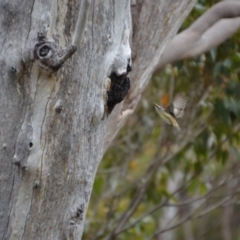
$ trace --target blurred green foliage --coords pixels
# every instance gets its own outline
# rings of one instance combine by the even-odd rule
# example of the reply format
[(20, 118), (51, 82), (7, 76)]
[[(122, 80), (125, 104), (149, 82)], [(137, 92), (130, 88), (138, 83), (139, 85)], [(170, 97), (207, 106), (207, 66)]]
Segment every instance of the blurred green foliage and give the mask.
[[(94, 185), (87, 217), (85, 231), (83, 239), (107, 239), (114, 229), (118, 228), (123, 214), (133, 208), (132, 204), (140, 199), (136, 208), (124, 224), (123, 230), (115, 239), (148, 239), (157, 231), (172, 225), (174, 221), (179, 222), (190, 214), (191, 233), (195, 239), (223, 239), (222, 235), (224, 212), (222, 205), (217, 206), (217, 203), (229, 194), (229, 183), (237, 185), (238, 181), (238, 167), (240, 156), (240, 133), (240, 81), (239, 77), (240, 67), (239, 32), (223, 44), (207, 53), (195, 58), (167, 66), (160, 72), (156, 72), (142, 97), (137, 110), (123, 128), (100, 164)], [(163, 124), (154, 109), (153, 103), (161, 103), (166, 98), (172, 99), (173, 93), (185, 93), (187, 100), (185, 115), (179, 122), (183, 134), (179, 134), (173, 129)], [(214, 4), (219, 1), (207, 0), (200, 0), (180, 30), (185, 29)], [(236, 204), (232, 204), (232, 216), (230, 224), (232, 239), (237, 239), (240, 234), (240, 230), (234, 222), (239, 220), (240, 212), (238, 204), (239, 197), (236, 192), (234, 197)], [(180, 224), (177, 228), (173, 228), (175, 239), (186, 239), (183, 226)], [(204, 216), (196, 217), (215, 204), (216, 208)], [(174, 207), (175, 215), (170, 214), (171, 203)], [(190, 204), (179, 204), (190, 200)], [(196, 197), (201, 200), (195, 202)]]

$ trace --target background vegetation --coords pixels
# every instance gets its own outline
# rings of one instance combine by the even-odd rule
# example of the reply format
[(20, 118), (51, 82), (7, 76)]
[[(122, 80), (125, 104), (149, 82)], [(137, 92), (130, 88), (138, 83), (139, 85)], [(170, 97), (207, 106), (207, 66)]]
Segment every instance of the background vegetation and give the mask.
[[(240, 231), (238, 225), (240, 213), (239, 201), (240, 143), (240, 82), (239, 78), (240, 66), (239, 38), (240, 32), (217, 48), (196, 58), (168, 65), (160, 72), (155, 73), (142, 98), (137, 111), (133, 114), (119, 134), (106, 154), (100, 165), (95, 182), (87, 216), (84, 239), (110, 239), (114, 232), (116, 239), (179, 239), (239, 239)], [(186, 111), (179, 123), (182, 130), (181, 134), (170, 127), (163, 125), (154, 108), (153, 103), (159, 103), (166, 107), (176, 93), (184, 94), (187, 99)], [(219, 1), (207, 0), (201, 0), (196, 6), (183, 25), (181, 30), (185, 29), (214, 4)]]

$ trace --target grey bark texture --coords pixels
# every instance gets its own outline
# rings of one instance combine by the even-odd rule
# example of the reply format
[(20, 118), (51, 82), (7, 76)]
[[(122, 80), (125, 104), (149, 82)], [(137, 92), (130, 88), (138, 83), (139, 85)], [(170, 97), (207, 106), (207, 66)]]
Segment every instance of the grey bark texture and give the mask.
[[(129, 115), (134, 111), (142, 93), (159, 61), (166, 44), (170, 41), (197, 0), (166, 0), (154, 1), (142, 0), (131, 2), (127, 0), (117, 1), (97, 1), (83, 0), (79, 2), (68, 0), (18, 0), (14, 1), (0, 0), (0, 79), (1, 83), (0, 96), (0, 239), (81, 239), (85, 216), (97, 168), (105, 151)], [(133, 69), (130, 75), (131, 87), (123, 102), (117, 105), (109, 115), (106, 110), (107, 102), (107, 90), (109, 90), (109, 77), (113, 71), (118, 75), (126, 75), (128, 63), (132, 64)]]

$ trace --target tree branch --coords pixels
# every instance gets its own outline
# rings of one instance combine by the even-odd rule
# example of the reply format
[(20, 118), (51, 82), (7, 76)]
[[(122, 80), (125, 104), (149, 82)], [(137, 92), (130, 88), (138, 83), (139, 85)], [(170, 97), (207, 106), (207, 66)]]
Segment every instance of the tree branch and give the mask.
[[(125, 225), (136, 209), (141, 202), (141, 198), (144, 194), (147, 188), (148, 180), (155, 173), (149, 170), (157, 169), (175, 156), (189, 141), (185, 141), (181, 146), (178, 151), (174, 152), (174, 153), (162, 158), (162, 161), (157, 158), (158, 154), (156, 154), (156, 162), (153, 160), (151, 165), (146, 172), (144, 178), (142, 175), (141, 179), (145, 179), (145, 184), (140, 188), (141, 194), (140, 192), (136, 193), (130, 204), (128, 208), (118, 221), (119, 223), (116, 229), (110, 235), (108, 239), (112, 239), (110, 237), (115, 236), (127, 230), (135, 225), (139, 222), (145, 217), (152, 214), (160, 208), (165, 207), (177, 207), (193, 203), (204, 199), (209, 198), (208, 196), (233, 179), (234, 175), (229, 179), (222, 181), (218, 186), (211, 190), (203, 196), (196, 199), (192, 199), (182, 203), (178, 204), (172, 204), (168, 203), (168, 199), (161, 203), (157, 205), (145, 213), (132, 223), (126, 226)], [(211, 152), (209, 157), (209, 161), (217, 153), (218, 147)], [(193, 180), (196, 176), (201, 173), (196, 173), (183, 185), (185, 186)], [(232, 136), (230, 135), (223, 139), (219, 145), (221, 145)], [(176, 190), (171, 194), (174, 195), (184, 186), (182, 186)], [(234, 131), (238, 131), (240, 125), (236, 125), (234, 128)], [(195, 136), (202, 132), (200, 131), (202, 130), (196, 131)], [(233, 195), (240, 193), (237, 190)], [(234, 167), (233, 169), (238, 169), (238, 167)], [(193, 135), (192, 138), (190, 136), (189, 139), (193, 139)]]
[(228, 196), (214, 205), (210, 207), (205, 211), (204, 211), (198, 215), (197, 216), (193, 216), (193, 215), (197, 210), (197, 209), (192, 213), (190, 213), (187, 217), (175, 224), (169, 227), (155, 232), (148, 240), (152, 239), (158, 235), (170, 230), (172, 230), (186, 222), (190, 220), (192, 220), (200, 218), (207, 214), (216, 209), (216, 208), (221, 206), (231, 198), (231, 195), (230, 197)]
[[(163, 202), (157, 205), (142, 215), (138, 218), (132, 223), (122, 229), (121, 228), (121, 232), (128, 230), (130, 228), (134, 227), (137, 223), (141, 222), (144, 218), (150, 215), (151, 215), (159, 209), (165, 207), (179, 207), (192, 204), (198, 201), (214, 198), (208, 196), (210, 195), (226, 184), (233, 180), (233, 177), (229, 179), (227, 179), (222, 182), (217, 186), (213, 189), (208, 192), (203, 196), (185, 201), (177, 204), (174, 204), (168, 203), (169, 199), (167, 199)], [(232, 197), (240, 193), (240, 190), (238, 190), (234, 192), (228, 195), (228, 196)], [(177, 190), (170, 195), (174, 196), (177, 192)], [(223, 198), (223, 196), (220, 196), (216, 198)], [(120, 233), (119, 231), (118, 233)]]
[(215, 5), (211, 8), (196, 21), (187, 29), (180, 33), (175, 36), (166, 48), (164, 53), (157, 67), (159, 70), (167, 64), (180, 60), (193, 57), (209, 50), (212, 48), (217, 46), (222, 43), (234, 33), (240, 26), (240, 2), (235, 1), (231, 0), (226, 2), (224, 1), (219, 3)]

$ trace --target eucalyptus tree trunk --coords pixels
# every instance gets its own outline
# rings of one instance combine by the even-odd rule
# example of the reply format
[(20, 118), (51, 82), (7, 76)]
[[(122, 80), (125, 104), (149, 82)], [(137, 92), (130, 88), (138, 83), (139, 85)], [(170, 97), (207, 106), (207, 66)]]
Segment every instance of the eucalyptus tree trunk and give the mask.
[[(0, 30), (0, 79), (1, 83), (0, 96), (0, 239), (81, 239), (85, 216), (97, 168), (103, 154), (126, 119), (134, 110), (146, 85), (159, 61), (164, 48), (168, 42), (176, 33), (182, 22), (196, 1), (188, 0), (134, 1), (131, 5), (129, 0), (113, 1), (98, 1), (82, 0), (78, 3), (70, 0), (18, 0), (14, 1), (0, 0), (1, 21)], [(129, 76), (131, 84), (129, 92)]]

